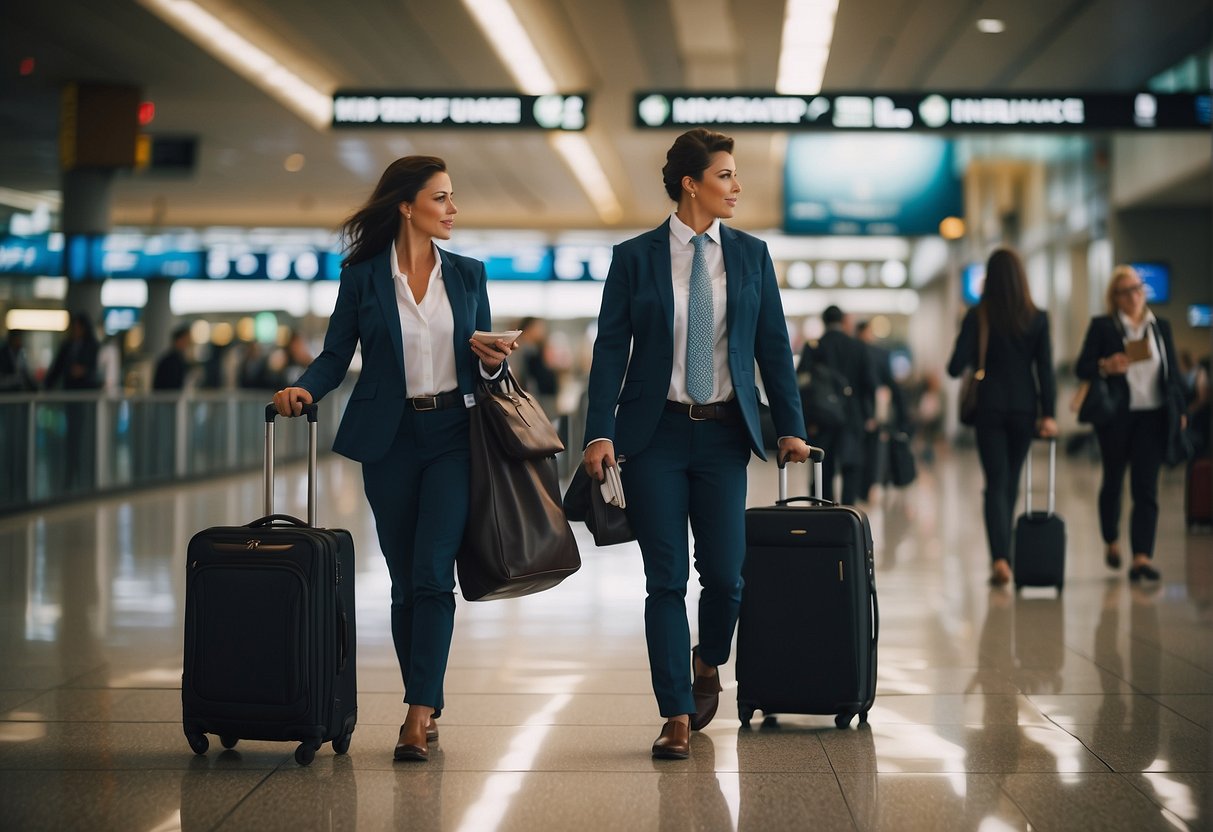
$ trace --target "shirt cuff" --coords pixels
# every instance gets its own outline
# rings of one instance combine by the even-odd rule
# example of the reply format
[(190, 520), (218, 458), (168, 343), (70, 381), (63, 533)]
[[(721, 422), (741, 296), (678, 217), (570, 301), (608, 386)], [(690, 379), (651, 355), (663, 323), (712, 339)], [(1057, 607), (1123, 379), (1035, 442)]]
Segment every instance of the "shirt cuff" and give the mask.
[(597, 442), (610, 442), (613, 446), (613, 440), (608, 438), (596, 438), (586, 443), (585, 447), (587, 448), (591, 445)]

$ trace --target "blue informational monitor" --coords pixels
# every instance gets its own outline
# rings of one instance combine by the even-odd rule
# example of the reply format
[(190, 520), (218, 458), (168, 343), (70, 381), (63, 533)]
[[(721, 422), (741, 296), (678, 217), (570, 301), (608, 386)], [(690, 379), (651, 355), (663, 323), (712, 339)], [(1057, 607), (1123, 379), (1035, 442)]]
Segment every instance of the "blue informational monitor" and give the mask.
[(1171, 272), (1170, 265), (1163, 262), (1151, 261), (1149, 262), (1135, 262), (1131, 264), (1138, 272), (1144, 284), (1147, 302), (1154, 304), (1164, 304), (1169, 303), (1170, 299)]
[(1187, 318), (1189, 326), (1196, 328), (1208, 328), (1213, 327), (1213, 304), (1191, 304), (1188, 308)]
[(984, 285), (986, 267), (984, 263), (969, 263), (964, 268), (961, 275), (962, 283), (962, 297), (965, 304), (971, 306), (976, 305), (980, 300)]

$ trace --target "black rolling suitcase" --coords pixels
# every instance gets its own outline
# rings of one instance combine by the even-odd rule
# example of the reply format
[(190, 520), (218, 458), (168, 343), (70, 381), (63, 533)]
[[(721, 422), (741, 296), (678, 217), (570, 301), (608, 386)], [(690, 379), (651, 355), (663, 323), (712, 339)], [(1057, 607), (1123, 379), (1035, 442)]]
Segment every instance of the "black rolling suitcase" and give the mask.
[(874, 701), (879, 617), (874, 579), (873, 541), (867, 516), (855, 508), (822, 500), (822, 450), (812, 449), (816, 497), (787, 498), (787, 470), (780, 465), (779, 502), (774, 506), (746, 510), (746, 560), (743, 568), (744, 586), (738, 626), (737, 667), (739, 718), (746, 727), (757, 709), (768, 716), (779, 713), (834, 714), (837, 727), (845, 729), (856, 714), (863, 724)]
[(1017, 520), (1014, 536), (1014, 556), (1013, 567), (1016, 590), (1026, 586), (1054, 586), (1061, 592), (1065, 581), (1066, 537), (1064, 520), (1055, 513), (1056, 439), (1049, 438), (1049, 465), (1047, 511), (1033, 511), (1032, 498), (1032, 456), (1030, 447), (1025, 466), (1025, 510)]
[(274, 405), (268, 405), (265, 420), (265, 516), (244, 526), (213, 527), (195, 534), (188, 546), (186, 585), (185, 646), (182, 684), (183, 728), (193, 752), (203, 755), (210, 746), (206, 734), (217, 734), (226, 749), (241, 739), (300, 742), (294, 757), (301, 766), (311, 763), (322, 743), (331, 741), (336, 754), (347, 752), (356, 721), (354, 582), (354, 547), (349, 531), (315, 528), (317, 427), (317, 406), (305, 407), (309, 423), (308, 522), (273, 512)]

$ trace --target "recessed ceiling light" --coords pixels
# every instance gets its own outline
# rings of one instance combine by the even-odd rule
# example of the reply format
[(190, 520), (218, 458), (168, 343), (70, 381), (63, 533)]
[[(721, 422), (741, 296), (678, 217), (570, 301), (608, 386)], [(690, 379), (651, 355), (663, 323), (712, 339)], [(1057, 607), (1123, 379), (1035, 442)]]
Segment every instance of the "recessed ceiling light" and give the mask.
[(1003, 20), (997, 19), (987, 18), (985, 19), (979, 19), (976, 24), (977, 28), (983, 33), (992, 34), (1002, 33), (1005, 29), (1005, 24)]
[(300, 171), (304, 166), (305, 162), (305, 158), (303, 154), (299, 153), (293, 153), (286, 157), (284, 162), (284, 166), (287, 171), (292, 173)]

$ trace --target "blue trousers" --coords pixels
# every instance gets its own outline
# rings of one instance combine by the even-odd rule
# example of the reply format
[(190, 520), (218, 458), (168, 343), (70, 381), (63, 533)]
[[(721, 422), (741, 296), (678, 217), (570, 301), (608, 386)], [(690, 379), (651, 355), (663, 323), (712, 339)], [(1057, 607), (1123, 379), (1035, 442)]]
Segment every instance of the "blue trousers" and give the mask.
[(384, 459), (363, 465), (364, 488), (375, 518), (378, 537), (391, 577), (391, 622), (393, 638), (405, 689), (404, 702), (433, 707), (439, 716), (443, 705), (443, 686), (454, 622), (454, 563), (467, 520), (469, 497), (469, 421), (466, 409), (458, 408), (421, 412), (406, 407), (393, 445)]
[(721, 665), (728, 660), (740, 605), (745, 544), (744, 514), (747, 482), (746, 469), (751, 451), (742, 426), (714, 421), (691, 421), (688, 416), (664, 411), (651, 442), (642, 452), (628, 456), (621, 469), (628, 506), (628, 517), (642, 552), (646, 578), (645, 627), (652, 683), (662, 717), (693, 713), (690, 636), (685, 601), (689, 573), (688, 518), (694, 539), (694, 561), (702, 589), (699, 604), (699, 656), (707, 665)]

